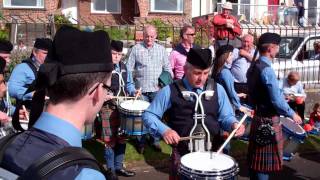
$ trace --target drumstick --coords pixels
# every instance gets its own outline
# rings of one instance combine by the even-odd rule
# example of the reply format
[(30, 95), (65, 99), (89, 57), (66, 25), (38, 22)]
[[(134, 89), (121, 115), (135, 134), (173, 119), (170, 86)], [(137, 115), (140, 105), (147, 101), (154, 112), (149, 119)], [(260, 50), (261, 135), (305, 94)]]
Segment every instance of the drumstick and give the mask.
[(180, 140), (178, 141), (183, 141), (193, 139), (201, 139), (205, 137), (204, 135), (198, 135), (196, 136), (190, 136), (184, 137), (180, 137)]
[(137, 99), (139, 95), (140, 97), (141, 88), (139, 88), (138, 92), (135, 97), (133, 101), (133, 104)]
[(217, 154), (221, 153), (221, 152), (223, 149), (231, 139), (234, 135), (236, 132), (240, 127), (247, 117), (249, 115), (245, 114), (244, 115), (238, 124), (238, 125), (232, 132), (228, 137), (221, 147), (219, 149), (217, 152)]
[(25, 106), (23, 104), (22, 107), (26, 118), (29, 123), (29, 116), (28, 111), (27, 111)]

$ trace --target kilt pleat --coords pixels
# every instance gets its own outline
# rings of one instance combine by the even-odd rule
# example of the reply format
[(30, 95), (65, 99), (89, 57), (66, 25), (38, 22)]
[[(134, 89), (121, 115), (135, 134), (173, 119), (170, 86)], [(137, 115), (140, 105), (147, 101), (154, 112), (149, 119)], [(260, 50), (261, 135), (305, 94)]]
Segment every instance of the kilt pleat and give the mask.
[[(282, 168), (282, 163), (283, 165), (282, 159), (283, 143), (281, 126), (279, 121), (279, 117), (276, 116), (271, 118), (261, 117), (256, 117), (252, 120), (250, 134), (249, 139), (248, 156), (248, 160), (249, 168), (256, 171), (263, 172), (267, 172), (280, 171)], [(275, 139), (273, 143), (263, 146), (255, 142), (255, 138), (256, 132), (261, 122), (265, 121), (266, 120), (272, 120), (273, 123), (272, 127), (274, 128), (275, 134)]]

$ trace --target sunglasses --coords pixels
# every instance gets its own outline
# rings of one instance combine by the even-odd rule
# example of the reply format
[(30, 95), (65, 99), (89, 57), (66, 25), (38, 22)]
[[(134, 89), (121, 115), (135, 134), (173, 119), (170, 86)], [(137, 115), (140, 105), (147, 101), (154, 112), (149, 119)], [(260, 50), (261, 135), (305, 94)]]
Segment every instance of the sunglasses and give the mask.
[(197, 34), (193, 33), (190, 33), (192, 34), (187, 34), (185, 35), (191, 36), (195, 36)]
[(102, 84), (102, 87), (106, 90), (108, 95), (113, 95), (113, 90), (112, 92), (111, 86), (109, 86), (104, 83), (98, 83), (89, 93), (90, 96), (94, 91), (95, 90), (96, 90), (99, 85)]

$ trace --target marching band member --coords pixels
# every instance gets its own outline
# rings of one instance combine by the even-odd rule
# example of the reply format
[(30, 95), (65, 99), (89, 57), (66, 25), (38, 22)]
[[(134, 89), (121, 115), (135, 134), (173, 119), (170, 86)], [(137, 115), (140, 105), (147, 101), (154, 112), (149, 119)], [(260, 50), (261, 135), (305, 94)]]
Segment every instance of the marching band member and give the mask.
[[(237, 127), (238, 123), (235, 117), (231, 106), (225, 91), (222, 86), (207, 78), (209, 74), (212, 64), (212, 57), (210, 49), (193, 49), (192, 47), (187, 56), (187, 62), (184, 67), (185, 75), (183, 79), (176, 81), (172, 84), (168, 85), (161, 89), (149, 107), (144, 113), (142, 117), (145, 125), (150, 131), (153, 134), (161, 135), (167, 144), (171, 144), (173, 148), (172, 151), (170, 169), (170, 179), (178, 179), (177, 172), (181, 157), (189, 152), (187, 143), (179, 141), (181, 136), (189, 136), (189, 133), (194, 124), (193, 114), (194, 116), (195, 101), (184, 99), (181, 92), (183, 90), (193, 91), (199, 94), (200, 93), (208, 88), (215, 91), (213, 97), (209, 100), (205, 100), (203, 104), (206, 116), (205, 123), (208, 128), (210, 133), (214, 138), (219, 138), (219, 132), (220, 128), (229, 131)], [(169, 116), (168, 125), (166, 125), (160, 120), (165, 112), (169, 112)], [(244, 127), (242, 124), (236, 133), (236, 136), (241, 136), (244, 132)], [(217, 139), (213, 141), (215, 149), (220, 144), (217, 144)]]
[(279, 115), (290, 117), (297, 123), (301, 123), (301, 118), (289, 106), (280, 92), (278, 82), (274, 71), (271, 66), (272, 61), (279, 51), (279, 45), (281, 38), (277, 33), (263, 33), (259, 39), (258, 46), (260, 56), (258, 60), (252, 63), (248, 71), (247, 75), (249, 94), (249, 104), (255, 111), (250, 130), (248, 153), (248, 160), (250, 171), (250, 179), (255, 180), (265, 180), (269, 179), (269, 174), (273, 172), (281, 171), (282, 167), (282, 152), (283, 148), (282, 135), (282, 131), (280, 123)]

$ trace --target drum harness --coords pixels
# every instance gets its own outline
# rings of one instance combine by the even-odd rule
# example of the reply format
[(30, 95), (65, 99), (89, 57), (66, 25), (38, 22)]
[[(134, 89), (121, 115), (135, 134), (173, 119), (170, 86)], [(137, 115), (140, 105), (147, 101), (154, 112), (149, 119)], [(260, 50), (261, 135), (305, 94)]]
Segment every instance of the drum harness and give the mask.
[[(190, 91), (181, 91), (182, 94), (185, 99), (190, 99), (192, 95), (193, 96), (194, 96), (196, 101), (195, 106), (195, 112), (193, 117), (194, 121), (194, 125), (191, 130), (187, 139), (189, 139), (189, 148), (190, 152), (200, 151), (201, 150), (206, 151), (204, 150), (210, 151), (212, 146), (210, 139), (210, 133), (204, 122), (205, 118), (204, 108), (203, 107), (202, 100), (201, 100), (204, 94), (206, 99), (210, 99), (214, 94), (214, 90), (211, 90), (210, 86), (213, 86), (213, 83), (208, 82), (208, 88), (209, 90), (206, 90), (198, 94), (196, 92)], [(198, 136), (193, 135), (196, 128), (199, 127), (198, 120), (201, 120), (201, 125), (204, 130), (205, 130), (204, 134), (196, 135)], [(194, 145), (195, 144), (201, 143), (202, 142), (204, 143), (202, 147), (199, 146), (197, 149)], [(203, 142), (203, 138), (204, 140), (206, 136), (207, 143)], [(207, 149), (204, 148), (207, 147)]]

